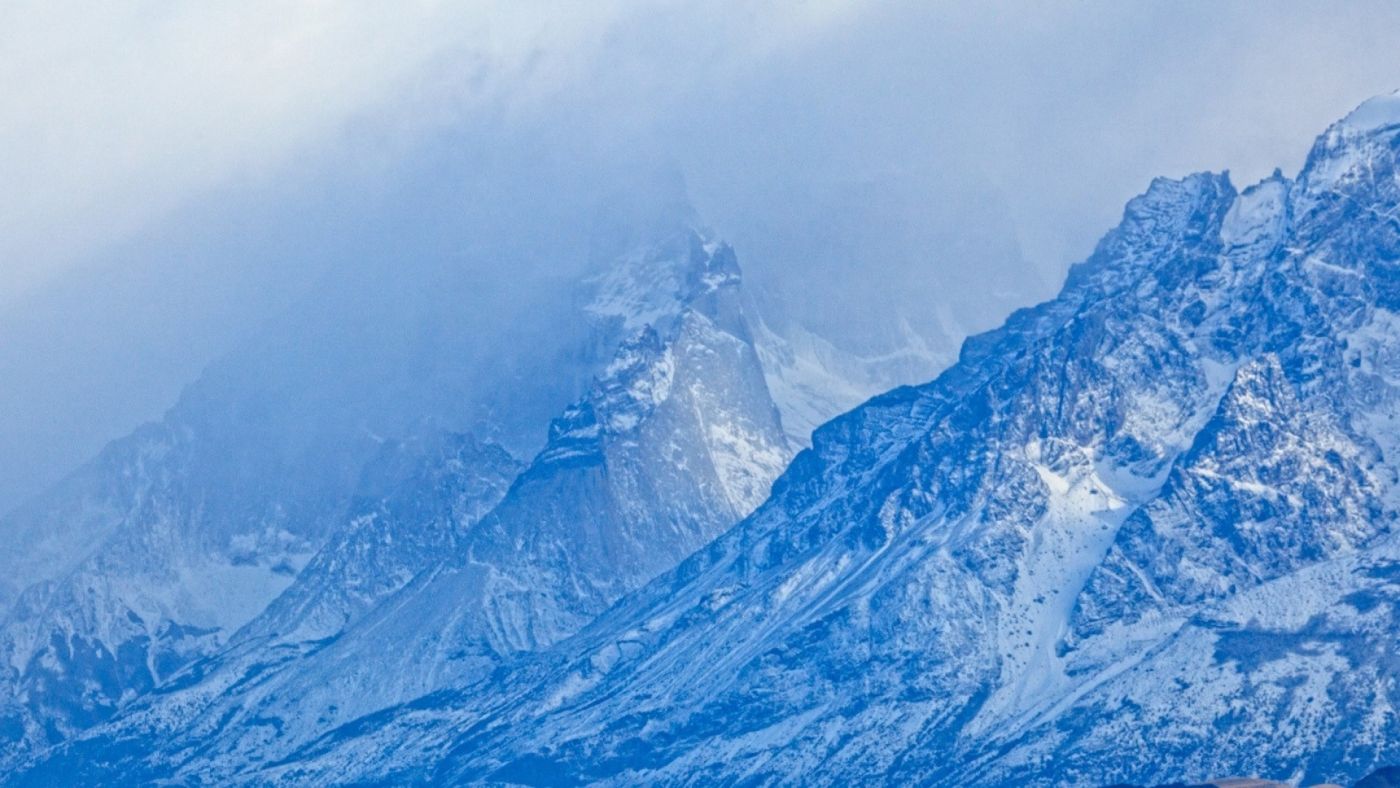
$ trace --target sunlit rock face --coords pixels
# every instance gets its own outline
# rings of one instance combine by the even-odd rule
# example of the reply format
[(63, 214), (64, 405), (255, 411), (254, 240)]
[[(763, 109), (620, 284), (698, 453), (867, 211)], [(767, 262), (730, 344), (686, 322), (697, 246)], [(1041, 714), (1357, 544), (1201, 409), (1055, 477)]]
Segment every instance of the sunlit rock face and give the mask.
[[(321, 779), (645, 783), (826, 780), (964, 785), (1162, 783), (1240, 773), (1305, 782), (1349, 782), (1400, 758), (1395, 632), (1400, 630), (1400, 546), (1392, 534), (1396, 515), (1400, 323), (1397, 318), (1400, 117), (1383, 97), (1324, 133), (1297, 179), (1276, 176), (1239, 192), (1224, 174), (1155, 181), (1051, 302), (1013, 314), (1002, 328), (966, 342), (958, 363), (929, 384), (892, 391), (821, 427), (753, 515), (571, 637), (491, 678), (359, 720), (259, 773), (259, 779)], [(111, 739), (56, 757), (53, 768), (109, 750)]]

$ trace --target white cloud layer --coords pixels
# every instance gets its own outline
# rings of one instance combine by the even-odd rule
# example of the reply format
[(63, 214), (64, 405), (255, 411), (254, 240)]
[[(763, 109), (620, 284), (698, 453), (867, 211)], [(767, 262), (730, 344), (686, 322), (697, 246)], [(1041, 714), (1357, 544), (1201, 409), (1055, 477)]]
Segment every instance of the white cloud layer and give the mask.
[[(1124, 198), (1152, 174), (1231, 166), (1252, 178), (1278, 165), (1297, 166), (1310, 135), (1363, 97), (1400, 84), (1400, 56), (1387, 37), (1400, 23), (1400, 8), (1388, 3), (1119, 3), (865, 4), (852, 2), (584, 3), (454, 2), (82, 2), (78, 0), (20, 0), (0, 7), (0, 271), (0, 304), (29, 289), (101, 245), (161, 218), (182, 201), (235, 179), (275, 178), (287, 161), (332, 144), (356, 118), (377, 114), (407, 131), (449, 125), (478, 110), (542, 112), (555, 100), (573, 104), (568, 120), (603, 138), (646, 139), (680, 162), (702, 194), (743, 175), (757, 182), (856, 174), (927, 162), (977, 171), (998, 182), (1012, 204), (1030, 254), (1052, 268), (1085, 249)], [(750, 210), (742, 195), (725, 202)]]
[[(751, 281), (783, 288), (804, 321), (846, 317), (850, 289), (879, 290), (881, 273), (971, 275), (990, 252), (1032, 261), (1028, 275), (1048, 292), (1153, 176), (1230, 168), (1241, 186), (1279, 166), (1296, 171), (1314, 135), (1367, 96), (1400, 88), (1400, 4), (1385, 2), (944, 2), (595, 0), (588, 2), (379, 0), (248, 0), (221, 2), (14, 0), (0, 7), (0, 510), (37, 489), (143, 419), (156, 417), (207, 362), (347, 256), (406, 254), (456, 254), (458, 244), (515, 235), (542, 261), (570, 241), (587, 204), (617, 187), (607, 161), (667, 162), (681, 170), (700, 213), (736, 246)], [(500, 265), (490, 254), (476, 254), (471, 265)]]
[[(696, 63), (665, 51), (637, 52), (618, 40), (628, 24), (675, 24), (695, 33), (695, 46), (748, 56), (782, 44), (785, 37), (835, 18), (835, 7), (802, 2), (757, 13), (733, 7), (706, 13), (669, 4), (466, 2), (280, 2), (273, 0), (203, 3), (130, 2), (94, 3), (77, 0), (22, 0), (0, 6), (0, 184), (0, 304), (102, 244), (163, 215), (184, 200), (234, 179), (272, 178), (290, 158), (332, 143), (348, 123), (367, 113), (403, 114), (394, 121), (409, 129), (450, 121), (491, 100), (527, 105), (584, 83), (600, 68), (615, 69), (637, 82), (680, 77), (666, 68)], [(610, 63), (614, 55), (643, 59)], [(727, 29), (710, 27), (721, 19), (732, 23)]]

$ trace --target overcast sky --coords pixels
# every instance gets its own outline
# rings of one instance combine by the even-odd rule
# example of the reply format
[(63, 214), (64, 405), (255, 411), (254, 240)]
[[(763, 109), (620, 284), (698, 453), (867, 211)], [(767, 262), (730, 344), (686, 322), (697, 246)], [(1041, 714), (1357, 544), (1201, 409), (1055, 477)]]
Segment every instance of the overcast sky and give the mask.
[[(870, 194), (849, 185), (899, 182), (900, 222), (941, 227), (1001, 211), (967, 240), (1004, 233), (1050, 288), (1116, 222), (1124, 203), (1156, 176), (1229, 168), (1240, 187), (1280, 167), (1294, 174), (1317, 133), (1366, 97), (1400, 87), (1400, 4), (1263, 2), (869, 3), (854, 0), (658, 2), (286, 2), (282, 0), (215, 2), (17, 0), (0, 5), (0, 372), (0, 477), (38, 480), (163, 409), (209, 358), (325, 268), (346, 230), (327, 217), (353, 214), (362, 233), (367, 206), (346, 210), (344, 193), (390, 182), (400, 216), (460, 183), (512, 206), (514, 229), (525, 232), (569, 191), (580, 205), (593, 197), (586, 161), (634, 158), (678, 168), (701, 215), (735, 245), (746, 268), (797, 277), (812, 249), (792, 242), (805, 221), (831, 214), (833, 196)], [(475, 154), (444, 170), (436, 157), (452, 144)], [(82, 323), (120, 298), (164, 309), (109, 308), (104, 319)], [(142, 264), (149, 270), (114, 292), (106, 283)], [(929, 266), (976, 265), (960, 255), (934, 255)], [(64, 345), (44, 343), (55, 325), (68, 330)], [(961, 211), (973, 193), (995, 207)], [(0, 486), (0, 509), (24, 485)], [(157, 340), (172, 324), (184, 332), (178, 342)], [(38, 444), (53, 444), (47, 460), (35, 461)]]
[(289, 161), (343, 144), (348, 128), (368, 118), (403, 138), (471, 121), (474, 113), (556, 114), (578, 134), (651, 145), (680, 162), (699, 200), (720, 203), (709, 211), (717, 224), (767, 206), (772, 190), (813, 176), (844, 178), (877, 171), (971, 169), (996, 182), (1012, 205), (1028, 256), (1050, 267), (1082, 254), (1127, 197), (1154, 175), (1227, 167), (1248, 181), (1277, 166), (1295, 170), (1313, 135), (1356, 102), (1400, 83), (1400, 50), (1392, 45), (1400, 10), (1394, 3), (866, 3), (837, 0), (779, 3), (264, 2), (200, 3), (19, 1), (0, 6), (0, 292), (8, 302), (135, 229), (159, 222), (184, 201), (235, 179), (275, 179)]

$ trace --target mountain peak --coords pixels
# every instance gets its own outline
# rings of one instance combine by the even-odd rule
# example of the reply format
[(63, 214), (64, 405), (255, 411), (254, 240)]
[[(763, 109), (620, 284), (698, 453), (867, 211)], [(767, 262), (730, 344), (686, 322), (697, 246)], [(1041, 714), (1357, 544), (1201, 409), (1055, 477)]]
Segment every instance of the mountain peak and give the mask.
[(1343, 118), (1330, 126), (1314, 143), (1299, 179), (1311, 193), (1318, 194), (1334, 191), (1346, 191), (1357, 185), (1364, 190), (1378, 175), (1393, 172), (1395, 155), (1389, 146), (1400, 127), (1400, 92), (1375, 97), (1364, 102)]
[(1393, 92), (1373, 97), (1363, 102), (1337, 123), (1333, 127), (1354, 133), (1368, 133), (1400, 125), (1400, 89)]
[(663, 335), (668, 333), (683, 310), (699, 299), (726, 285), (738, 285), (739, 270), (731, 248), (713, 238), (709, 232), (690, 223), (678, 227), (662, 240), (637, 247), (613, 261), (589, 279), (593, 297), (584, 310), (603, 322), (615, 322), (625, 338), (650, 325)]

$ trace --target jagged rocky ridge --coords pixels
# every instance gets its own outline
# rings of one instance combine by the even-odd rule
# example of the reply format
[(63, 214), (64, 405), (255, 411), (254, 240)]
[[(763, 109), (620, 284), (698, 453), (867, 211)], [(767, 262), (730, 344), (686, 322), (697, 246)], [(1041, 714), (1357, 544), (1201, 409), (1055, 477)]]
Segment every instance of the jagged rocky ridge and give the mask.
[[(0, 560), (0, 769), (100, 722), (152, 691), (209, 669), (205, 659), (235, 650), (253, 664), (305, 653), (305, 644), (335, 636), (456, 543), (496, 493), (507, 464), (477, 451), (449, 460), (451, 442), (496, 443), (520, 459), (536, 454), (549, 418), (586, 389), (626, 341), (647, 342), (639, 331), (653, 321), (660, 340), (692, 282), (686, 274), (695, 217), (679, 192), (653, 205), (651, 189), (645, 205), (607, 205), (591, 246), (598, 274), (581, 288), (570, 274), (542, 287), (538, 277), (486, 276), (452, 256), (406, 255), (395, 240), (335, 267), (307, 299), (203, 373), (162, 420), (117, 441), (67, 480), (0, 521), (10, 546)], [(745, 313), (732, 327), (755, 351), (792, 448), (807, 445), (812, 427), (899, 381), (922, 378), (947, 363), (950, 338), (919, 336), (906, 324), (878, 348), (855, 353), (789, 320), (770, 328), (746, 292), (726, 309)], [(745, 436), (724, 433), (723, 418), (705, 425), (714, 439), (732, 444), (714, 455), (732, 518), (759, 500), (776, 465), (752, 479), (751, 466), (773, 463), (772, 455), (743, 456)], [(745, 369), (753, 360), (740, 352), (726, 360)], [(482, 499), (448, 501), (474, 487)], [(718, 250), (705, 232), (699, 246)], [(486, 463), (478, 476), (467, 460)]]
[[(1235, 773), (1308, 781), (1349, 781), (1400, 758), (1395, 632), (1400, 631), (1400, 548), (1396, 536), (1400, 303), (1400, 96), (1371, 100), (1321, 136), (1296, 180), (1277, 175), (1240, 193), (1224, 174), (1155, 181), (1051, 302), (1014, 314), (1001, 329), (966, 342), (959, 363), (928, 385), (893, 390), (820, 428), (756, 513), (572, 637), (481, 684), (436, 694), (345, 726), (250, 779), (293, 782), (370, 781), (640, 782), (858, 780), (958, 785), (1157, 783)], [(143, 741), (116, 733), (55, 754), (34, 776), (100, 762)], [(118, 774), (140, 774), (151, 763), (134, 756)]]

